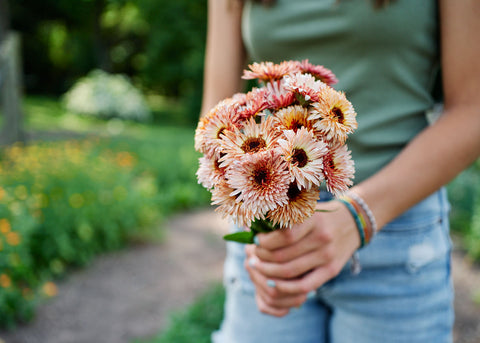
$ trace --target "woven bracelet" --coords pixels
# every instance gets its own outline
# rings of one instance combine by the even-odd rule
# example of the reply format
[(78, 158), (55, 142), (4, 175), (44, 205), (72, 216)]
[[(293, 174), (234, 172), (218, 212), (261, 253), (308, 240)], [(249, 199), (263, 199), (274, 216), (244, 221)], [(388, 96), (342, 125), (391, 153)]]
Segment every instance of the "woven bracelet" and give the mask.
[(354, 207), (347, 199), (343, 198), (339, 198), (338, 200), (345, 204), (347, 208), (353, 217), (355, 221), (357, 229), (359, 233), (361, 242), (360, 247), (361, 249), (365, 244), (365, 235), (364, 228), (357, 212)]
[(358, 203), (365, 213), (366, 214), (371, 226), (372, 232), (370, 240), (376, 234), (378, 229), (377, 226), (376, 220), (372, 212), (369, 207), (366, 203), (360, 196), (353, 192), (348, 192), (347, 195), (348, 196)]

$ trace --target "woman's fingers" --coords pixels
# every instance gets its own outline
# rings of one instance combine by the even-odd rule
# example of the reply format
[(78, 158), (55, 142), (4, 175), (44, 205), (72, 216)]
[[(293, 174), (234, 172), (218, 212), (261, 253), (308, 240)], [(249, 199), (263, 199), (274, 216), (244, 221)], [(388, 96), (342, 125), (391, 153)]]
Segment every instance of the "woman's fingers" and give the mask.
[(314, 250), (287, 262), (283, 263), (266, 262), (252, 255), (248, 261), (250, 265), (265, 276), (270, 278), (287, 279), (291, 279), (300, 277), (312, 270), (328, 262), (329, 257), (325, 250)]
[(261, 296), (257, 293), (255, 296), (256, 301), (259, 311), (265, 314), (268, 314), (277, 317), (282, 317), (288, 314), (290, 309), (286, 308), (277, 308), (269, 305), (263, 300)]
[(301, 227), (296, 227), (293, 229), (279, 229), (269, 233), (265, 234), (257, 234), (256, 241), (257, 239), (257, 245), (265, 249), (269, 250), (273, 250), (294, 244), (296, 242), (301, 239), (309, 233), (312, 228), (312, 225), (304, 225)]
[(318, 288), (329, 280), (336, 276), (341, 271), (343, 264), (337, 263), (330, 263), (317, 268), (306, 274), (300, 278), (295, 279), (283, 280), (280, 279), (275, 281), (275, 287), (278, 292), (282, 294), (303, 294), (308, 293)]
[(261, 312), (271, 314), (277, 316), (282, 316), (288, 313), (288, 309), (302, 305), (306, 301), (308, 294), (296, 294), (282, 293), (276, 286), (279, 280), (269, 279), (259, 272), (250, 266), (247, 266), (247, 270), (253, 283), (256, 285), (256, 296), (257, 304)]

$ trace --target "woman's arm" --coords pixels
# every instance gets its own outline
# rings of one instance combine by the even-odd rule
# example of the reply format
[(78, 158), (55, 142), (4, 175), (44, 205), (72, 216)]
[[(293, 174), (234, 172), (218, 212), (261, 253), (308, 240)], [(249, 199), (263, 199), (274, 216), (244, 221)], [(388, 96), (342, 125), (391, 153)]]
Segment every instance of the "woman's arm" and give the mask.
[[(476, 0), (464, 0), (460, 2), (440, 0), (441, 20), (442, 68), (444, 78), (445, 112), (439, 120), (420, 134), (388, 165), (376, 174), (352, 189), (367, 202), (381, 227), (452, 179), (480, 155), (480, 62), (480, 45), (474, 43), (480, 28), (480, 2)], [(338, 209), (329, 213), (316, 213), (311, 219), (291, 230), (277, 231), (267, 235), (259, 235), (260, 247), (248, 246), (247, 251), (249, 261), (247, 268), (257, 289), (257, 304), (263, 312), (278, 316), (288, 314), (288, 309), (304, 301), (308, 292), (317, 288), (337, 274), (359, 245), (358, 233), (352, 218), (344, 206), (335, 201), (324, 205), (330, 209)], [(268, 287), (267, 280), (275, 280), (275, 287)]]
[(444, 113), (438, 121), (413, 140), (395, 160), (372, 178), (355, 188), (356, 192), (364, 198), (374, 212), (380, 225), (384, 225), (404, 211), (450, 181), (477, 158), (480, 152), (480, 45), (473, 42), (479, 41), (477, 35), (480, 30), (480, 2), (475, 0), (467, 0), (460, 2), (441, 0), (440, 4), (441, 24), (442, 68), (444, 84)]
[(231, 96), (241, 90), (242, 81), (241, 80), (242, 71), (245, 65), (245, 50), (243, 46), (241, 34), (241, 18), (242, 6), (240, 1), (234, 0), (209, 0), (208, 5), (208, 15), (207, 38), (204, 72), (203, 94), (201, 115), (206, 114), (218, 101)]

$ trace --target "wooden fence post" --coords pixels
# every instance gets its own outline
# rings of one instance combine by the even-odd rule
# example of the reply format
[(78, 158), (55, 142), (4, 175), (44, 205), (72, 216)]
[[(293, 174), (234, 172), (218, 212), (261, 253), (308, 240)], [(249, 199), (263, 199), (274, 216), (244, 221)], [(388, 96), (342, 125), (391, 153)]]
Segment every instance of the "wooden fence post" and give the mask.
[(22, 83), (21, 72), (20, 49), (20, 39), (17, 33), (10, 32), (0, 44), (0, 91), (1, 111), (4, 117), (2, 128), (0, 134), (0, 145), (11, 144), (18, 141), (23, 141), (25, 137), (22, 126), (23, 122), (23, 115), (21, 105)]

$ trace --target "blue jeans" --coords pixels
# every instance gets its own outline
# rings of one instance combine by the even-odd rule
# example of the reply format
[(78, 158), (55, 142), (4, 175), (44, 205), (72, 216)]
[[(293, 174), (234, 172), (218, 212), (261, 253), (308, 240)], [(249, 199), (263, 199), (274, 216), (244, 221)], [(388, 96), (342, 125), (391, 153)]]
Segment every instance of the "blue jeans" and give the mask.
[(301, 308), (292, 310), (286, 317), (278, 318), (260, 313), (255, 304), (254, 287), (243, 265), (245, 257), (243, 244), (227, 242), (227, 257), (225, 262), (224, 279), (227, 293), (224, 318), (220, 330), (211, 335), (213, 343), (254, 343), (258, 342), (293, 343), (393, 343), (397, 342), (416, 343), (441, 343), (452, 342), (453, 312), (453, 290), (450, 274), (450, 260), (451, 242), (449, 236), (448, 214), (449, 208), (445, 190), (442, 189), (418, 204), (390, 223), (381, 230), (369, 245), (358, 251), (362, 271), (356, 275), (350, 273), (350, 261), (343, 269), (339, 275), (319, 288), (315, 298), (308, 300)]

